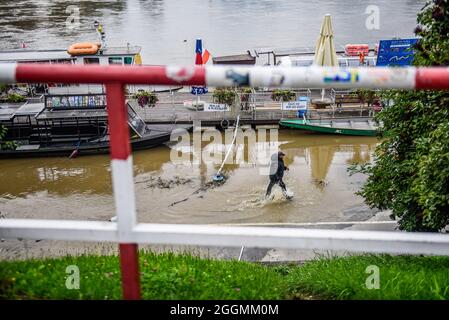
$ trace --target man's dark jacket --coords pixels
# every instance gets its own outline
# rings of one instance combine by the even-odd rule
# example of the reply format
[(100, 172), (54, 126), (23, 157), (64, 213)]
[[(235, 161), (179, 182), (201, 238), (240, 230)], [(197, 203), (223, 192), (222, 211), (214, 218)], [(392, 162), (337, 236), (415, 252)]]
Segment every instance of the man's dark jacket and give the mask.
[(286, 167), (282, 158), (281, 158), (276, 155), (277, 159), (278, 160), (275, 159), (271, 161), (270, 174), (270, 180), (274, 180), (277, 181), (282, 179), (283, 178)]

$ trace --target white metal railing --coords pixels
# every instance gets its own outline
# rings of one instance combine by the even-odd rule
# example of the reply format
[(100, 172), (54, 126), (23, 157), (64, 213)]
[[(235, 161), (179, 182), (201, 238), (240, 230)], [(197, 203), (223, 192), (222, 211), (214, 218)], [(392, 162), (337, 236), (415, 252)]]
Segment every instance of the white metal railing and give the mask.
[(336, 230), (298, 228), (228, 226), (175, 224), (160, 224), (138, 223), (130, 226), (125, 233), (119, 234), (122, 229), (118, 223), (109, 222), (61, 220), (14, 219), (2, 219), (0, 223), (1, 238), (11, 238), (109, 242), (186, 245), (210, 246), (276, 248), (316, 249), (333, 250), (344, 250), (356, 252), (387, 253), (422, 254), (449, 255), (449, 236), (445, 234), (393, 232), (382, 231)]

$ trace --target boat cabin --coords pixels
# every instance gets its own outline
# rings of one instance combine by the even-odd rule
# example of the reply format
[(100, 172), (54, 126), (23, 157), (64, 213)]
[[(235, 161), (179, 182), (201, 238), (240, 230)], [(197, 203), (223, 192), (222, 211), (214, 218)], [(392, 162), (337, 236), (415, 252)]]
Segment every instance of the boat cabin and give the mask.
[[(34, 147), (38, 148), (62, 145), (78, 145), (83, 143), (104, 142), (109, 140), (106, 98), (102, 86), (90, 86), (89, 88), (71, 87), (51, 88), (49, 94), (45, 95), (41, 103), (31, 103), (27, 102), (21, 105), (7, 104), (0, 105), (0, 125), (4, 125), (7, 129), (5, 141), (15, 141), (18, 145), (16, 150), (20, 151), (24, 147), (28, 149)], [(147, 127), (144, 121), (134, 109), (128, 104), (128, 109), (130, 133), (132, 138), (142, 138), (147, 132)]]
[(81, 65), (86, 64), (115, 65), (139, 65), (142, 63), (140, 54), (141, 48), (137, 46), (128, 46), (126, 47), (108, 47), (103, 49), (100, 47), (96, 53), (86, 54), (77, 54), (73, 55), (68, 53), (67, 49), (43, 50), (32, 50), (22, 49), (16, 50), (0, 51), (0, 63), (39, 63), (62, 64), (77, 64)]
[[(272, 60), (274, 65), (306, 67), (313, 65), (314, 55), (314, 48), (310, 47), (304, 47), (300, 48), (279, 49), (267, 48), (256, 49), (254, 52), (259, 61), (267, 65), (271, 65)], [(338, 50), (336, 52), (338, 61), (340, 67), (350, 67), (371, 66), (376, 66), (377, 60), (377, 53), (376, 49), (370, 49), (364, 51), (363, 64), (360, 60), (360, 56), (351, 55), (350, 52)]]

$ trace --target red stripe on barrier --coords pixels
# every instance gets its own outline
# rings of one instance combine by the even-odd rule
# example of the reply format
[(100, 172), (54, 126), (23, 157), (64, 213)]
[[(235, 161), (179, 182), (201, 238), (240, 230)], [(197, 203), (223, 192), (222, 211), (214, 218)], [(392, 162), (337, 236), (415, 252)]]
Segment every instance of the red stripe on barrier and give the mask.
[(449, 68), (445, 67), (440, 68), (418, 68), (416, 74), (416, 82), (415, 89), (435, 89), (433, 90), (446, 89), (446, 91), (449, 87)]
[(179, 85), (205, 85), (205, 71), (204, 67), (194, 67), (196, 66), (180, 67), (150, 66), (124, 66), (76, 65), (25, 64), (17, 64), (16, 76), (17, 82), (46, 83), (50, 82), (57, 83), (105, 83), (118, 82), (130, 84)]
[(110, 83), (106, 85), (106, 95), (109, 131), (110, 147), (110, 154), (112, 159), (116, 159), (125, 160), (129, 157), (131, 150), (129, 138), (129, 132), (127, 107), (125, 106), (124, 87), (123, 83)]
[(123, 298), (127, 300), (140, 300), (141, 298), (140, 278), (138, 258), (138, 249), (137, 244), (119, 244), (120, 257), (122, 280)]

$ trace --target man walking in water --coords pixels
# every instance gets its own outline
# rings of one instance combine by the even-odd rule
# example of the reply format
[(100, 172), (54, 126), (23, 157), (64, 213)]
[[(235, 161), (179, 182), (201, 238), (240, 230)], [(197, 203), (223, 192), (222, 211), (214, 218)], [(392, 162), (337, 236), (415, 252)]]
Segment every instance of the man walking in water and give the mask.
[(293, 197), (288, 194), (285, 183), (283, 181), (284, 171), (289, 169), (285, 166), (284, 159), (285, 154), (281, 150), (277, 153), (273, 154), (271, 158), (270, 171), (270, 176), (269, 174), (270, 181), (266, 193), (266, 197), (270, 196), (272, 188), (275, 184), (279, 184), (286, 198), (290, 199)]

